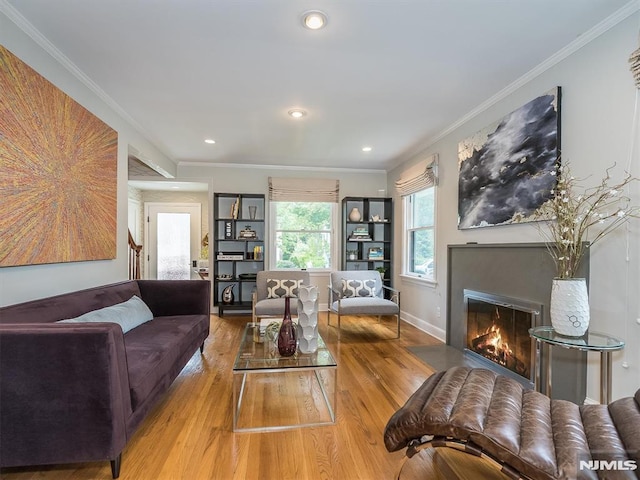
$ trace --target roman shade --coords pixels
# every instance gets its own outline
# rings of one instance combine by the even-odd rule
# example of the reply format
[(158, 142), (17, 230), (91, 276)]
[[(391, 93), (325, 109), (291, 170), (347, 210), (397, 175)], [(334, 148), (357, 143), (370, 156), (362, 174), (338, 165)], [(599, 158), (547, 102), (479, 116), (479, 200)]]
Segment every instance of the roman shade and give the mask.
[(435, 154), (428, 158), (411, 167), (401, 175), (400, 179), (396, 181), (395, 185), (398, 192), (401, 196), (407, 196), (429, 187), (437, 185), (437, 178), (438, 156), (439, 155)]
[(269, 177), (269, 199), (272, 201), (307, 202), (332, 202), (337, 203), (339, 200), (339, 180), (335, 179), (311, 178), (287, 178)]

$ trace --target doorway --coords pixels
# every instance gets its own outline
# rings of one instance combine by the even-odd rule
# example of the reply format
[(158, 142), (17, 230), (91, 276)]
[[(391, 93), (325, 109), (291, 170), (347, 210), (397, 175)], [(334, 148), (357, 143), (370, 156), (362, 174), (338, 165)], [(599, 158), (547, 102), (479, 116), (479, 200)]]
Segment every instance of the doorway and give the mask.
[(199, 278), (191, 263), (198, 259), (200, 254), (201, 230), (201, 205), (197, 203), (154, 203), (145, 203), (145, 235), (148, 247), (146, 259), (146, 278), (164, 280), (184, 280)]

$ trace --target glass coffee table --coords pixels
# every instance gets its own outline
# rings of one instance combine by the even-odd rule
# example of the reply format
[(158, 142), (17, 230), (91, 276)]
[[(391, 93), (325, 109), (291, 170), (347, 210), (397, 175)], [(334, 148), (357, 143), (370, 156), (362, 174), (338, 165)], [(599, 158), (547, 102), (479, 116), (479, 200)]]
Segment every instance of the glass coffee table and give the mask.
[(318, 338), (318, 350), (312, 354), (303, 354), (299, 352), (290, 357), (281, 357), (278, 352), (277, 345), (266, 336), (261, 336), (262, 342), (254, 342), (254, 331), (260, 324), (247, 323), (233, 368), (233, 432), (258, 432), (286, 430), (295, 428), (335, 424), (337, 399), (337, 363), (321, 337)]

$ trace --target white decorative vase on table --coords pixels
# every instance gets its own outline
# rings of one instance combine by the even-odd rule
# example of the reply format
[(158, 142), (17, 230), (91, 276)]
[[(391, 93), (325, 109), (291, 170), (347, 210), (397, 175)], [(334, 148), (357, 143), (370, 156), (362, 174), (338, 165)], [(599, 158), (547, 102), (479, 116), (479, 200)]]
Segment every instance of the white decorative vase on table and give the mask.
[(298, 348), (301, 353), (306, 354), (314, 353), (318, 347), (318, 287), (309, 285), (301, 285), (298, 290), (297, 310), (298, 318)]
[(571, 278), (563, 279), (557, 278), (553, 280), (551, 296), (550, 309), (551, 323), (556, 332), (562, 335), (577, 337), (583, 336), (586, 332), (589, 326), (590, 316), (587, 287), (585, 278)]

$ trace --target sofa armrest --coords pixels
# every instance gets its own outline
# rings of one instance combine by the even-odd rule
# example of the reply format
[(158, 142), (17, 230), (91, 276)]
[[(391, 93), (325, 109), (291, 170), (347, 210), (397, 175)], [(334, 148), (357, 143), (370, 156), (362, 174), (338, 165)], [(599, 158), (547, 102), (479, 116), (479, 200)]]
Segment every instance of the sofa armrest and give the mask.
[(0, 466), (12, 466), (66, 463), (115, 459), (124, 448), (127, 440), (126, 422), (131, 413), (131, 405), (123, 334), (119, 325), (111, 323), (73, 324), (0, 324), (0, 331), (0, 442)]
[(211, 282), (203, 280), (138, 280), (139, 289), (143, 300), (149, 307), (155, 317), (179, 315), (210, 315), (211, 299)]

